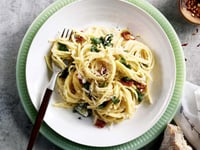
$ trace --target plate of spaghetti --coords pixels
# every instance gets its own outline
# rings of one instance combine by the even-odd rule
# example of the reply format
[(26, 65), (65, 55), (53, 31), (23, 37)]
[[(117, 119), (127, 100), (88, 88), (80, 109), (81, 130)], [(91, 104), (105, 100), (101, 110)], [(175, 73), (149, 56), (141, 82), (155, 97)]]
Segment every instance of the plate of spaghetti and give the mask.
[(52, 70), (52, 63), (59, 66), (62, 70), (57, 79), (57, 89), (63, 100), (62, 102), (55, 103), (55, 105), (65, 108), (72, 108), (75, 112), (77, 111), (82, 117), (87, 117), (91, 114), (92, 117), (96, 126), (102, 128), (106, 125), (111, 125), (122, 121), (132, 116), (135, 111), (137, 106), (143, 101), (147, 101), (147, 103), (152, 103), (150, 96), (149, 89), (151, 77), (150, 74), (154, 65), (154, 58), (152, 52), (147, 46), (140, 42), (126, 29), (118, 29), (102, 27), (90, 27), (82, 31), (70, 30), (65, 34), (70, 38), (58, 38), (54, 40), (48, 56), (46, 56), (46, 60), (49, 70)]
[(29, 117), (33, 122), (41, 102), (41, 98), (52, 73), (52, 64), (57, 65), (61, 70), (57, 78), (54, 94), (52, 96), (41, 129), (41, 133), (51, 141), (63, 149), (85, 149), (94, 147), (98, 149), (106, 148), (109, 149), (137, 149), (147, 144), (155, 138), (162, 132), (166, 125), (173, 117), (179, 104), (179, 99), (181, 95), (185, 74), (184, 58), (179, 40), (174, 30), (170, 24), (160, 12), (146, 1), (139, 1), (133, 0), (129, 1), (113, 0), (106, 1), (90, 0), (84, 0), (71, 2), (67, 0), (59, 0), (50, 6), (39, 16), (26, 33), (19, 52), (17, 66), (17, 84), (22, 103)]

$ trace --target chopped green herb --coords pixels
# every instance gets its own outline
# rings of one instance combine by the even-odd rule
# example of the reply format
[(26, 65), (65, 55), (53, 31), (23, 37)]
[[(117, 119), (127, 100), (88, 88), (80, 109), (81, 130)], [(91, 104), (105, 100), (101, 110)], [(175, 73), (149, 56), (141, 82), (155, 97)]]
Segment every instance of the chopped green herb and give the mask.
[(143, 63), (141, 64), (145, 67), (148, 67), (148, 65)]
[(63, 51), (68, 51), (68, 49), (66, 45), (61, 43), (58, 43), (58, 50)]
[(90, 84), (88, 81), (87, 82), (83, 84), (83, 87), (87, 90), (89, 90)]
[(93, 52), (99, 52), (101, 50), (97, 49), (97, 46), (96, 45), (92, 45), (90, 51)]
[(114, 95), (111, 99), (114, 104), (116, 104), (120, 102), (119, 98), (118, 98), (115, 96)]
[(125, 66), (130, 69), (131, 69), (131, 65), (130, 64), (126, 64)]
[(129, 52), (129, 50), (124, 50), (124, 52)]
[(60, 78), (64, 78), (64, 79), (68, 76), (69, 72), (68, 73), (68, 68), (66, 67), (61, 73), (59, 76)]
[(105, 106), (109, 103), (108, 102), (109, 101), (104, 102), (97, 107), (99, 109), (103, 109), (101, 108), (107, 107)]
[(131, 69), (131, 65), (129, 64), (127, 64), (126, 59), (122, 57), (121, 56), (120, 62), (128, 68)]
[(105, 82), (101, 83), (100, 82), (99, 87), (103, 88), (101, 87), (106, 87), (107, 85), (107, 83)]
[(123, 81), (126, 82), (132, 81), (132, 79), (128, 77), (124, 77), (120, 79)]
[(122, 64), (126, 64), (126, 62), (125, 58), (121, 57), (120, 61)]
[(144, 99), (144, 94), (138, 90), (136, 90), (136, 91), (138, 95), (138, 99), (139, 103), (143, 101), (142, 100)]
[(96, 46), (101, 44), (105, 47), (108, 46), (112, 46), (112, 42), (111, 44), (113, 36), (112, 34), (108, 34), (104, 37), (102, 37), (102, 36), (98, 38), (91, 38), (91, 41), (92, 45)]
[(97, 45), (102, 43), (102, 38), (91, 38), (91, 42), (93, 45)]
[(86, 103), (79, 103), (75, 106), (73, 111), (76, 112), (77, 112), (81, 115), (85, 117), (88, 117), (90, 113), (88, 107), (87, 109), (88, 104)]

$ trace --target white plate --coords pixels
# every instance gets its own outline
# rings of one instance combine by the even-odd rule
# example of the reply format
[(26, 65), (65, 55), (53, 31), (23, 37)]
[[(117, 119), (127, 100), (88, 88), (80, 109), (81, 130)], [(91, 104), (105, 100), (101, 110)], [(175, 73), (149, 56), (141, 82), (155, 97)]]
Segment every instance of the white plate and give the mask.
[(34, 106), (38, 109), (44, 89), (48, 82), (48, 71), (45, 62), (44, 57), (47, 53), (51, 45), (48, 41), (54, 39), (57, 35), (58, 31), (61, 31), (64, 27), (81, 29), (90, 26), (98, 25), (112, 27), (127, 27), (136, 35), (140, 35), (144, 43), (148, 45), (152, 50), (154, 54), (156, 62), (152, 74), (152, 78), (153, 80), (151, 88), (151, 93), (153, 104), (151, 105), (141, 105), (135, 114), (132, 118), (114, 126), (111, 129), (106, 127), (107, 128), (99, 129), (92, 125), (92, 119), (86, 118), (78, 119), (78, 115), (69, 110), (55, 107), (53, 105), (59, 97), (55, 94), (53, 95), (44, 119), (49, 126), (60, 135), (70, 140), (84, 145), (105, 147), (103, 146), (112, 146), (124, 143), (139, 137), (155, 125), (165, 111), (172, 95), (174, 87), (176, 70), (175, 59), (171, 45), (165, 33), (157, 22), (152, 17), (136, 6), (119, 0), (83, 0), (71, 4), (61, 9), (51, 16), (42, 26), (37, 33), (33, 40), (29, 50), (26, 65), (26, 81), (29, 95)]

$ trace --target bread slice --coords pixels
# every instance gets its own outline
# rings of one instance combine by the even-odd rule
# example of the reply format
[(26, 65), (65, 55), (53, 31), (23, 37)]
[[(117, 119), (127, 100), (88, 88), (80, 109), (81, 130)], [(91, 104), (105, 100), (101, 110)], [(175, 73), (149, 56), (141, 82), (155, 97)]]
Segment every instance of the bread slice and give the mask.
[(168, 124), (166, 129), (164, 133), (164, 138), (161, 145), (160, 150), (192, 150), (192, 147), (189, 146), (184, 138), (183, 132), (182, 131), (180, 127), (170, 124)]

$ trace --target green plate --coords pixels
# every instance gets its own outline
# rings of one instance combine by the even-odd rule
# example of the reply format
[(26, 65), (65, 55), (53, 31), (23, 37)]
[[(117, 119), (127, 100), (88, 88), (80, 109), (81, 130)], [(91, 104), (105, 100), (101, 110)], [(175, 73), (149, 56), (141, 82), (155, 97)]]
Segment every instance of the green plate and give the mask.
[[(176, 78), (174, 90), (171, 100), (166, 110), (162, 116), (156, 124), (149, 130), (141, 136), (129, 142), (117, 146), (109, 147), (95, 147), (95, 149), (116, 150), (131, 150), (138, 149), (144, 146), (153, 140), (163, 131), (166, 126), (173, 118), (180, 103), (180, 98), (182, 94), (183, 86), (185, 79), (185, 68), (184, 57), (181, 45), (177, 36), (173, 28), (164, 16), (154, 7), (150, 4), (144, 0), (129, 0), (127, 1), (138, 7), (153, 17), (162, 28), (166, 34), (170, 42), (173, 49), (176, 63)], [(51, 5), (42, 12), (35, 20), (29, 28), (25, 35), (20, 47), (17, 60), (16, 71), (17, 88), (24, 108), (28, 116), (33, 123), (35, 119), (37, 114), (37, 113), (30, 99), (27, 88), (25, 72), (26, 68), (26, 61), (30, 46), (35, 36), (38, 31), (47, 20), (50, 17), (56, 12), (65, 6), (75, 1), (73, 0), (58, 0)], [(75, 150), (81, 149), (84, 150), (94, 149), (94, 147), (85, 146), (72, 142), (61, 136), (52, 130), (47, 124), (43, 123), (41, 127), (40, 132), (49, 140), (56, 145), (63, 149), (70, 150), (72, 149)]]

